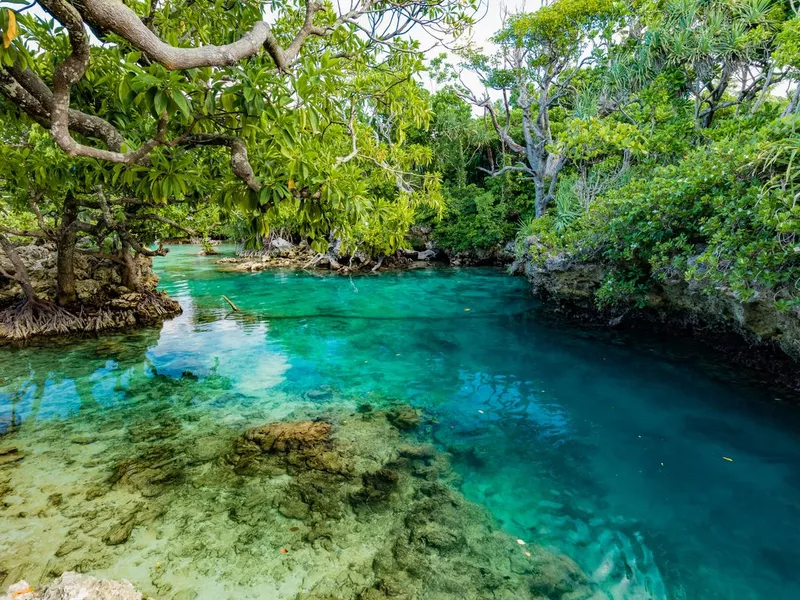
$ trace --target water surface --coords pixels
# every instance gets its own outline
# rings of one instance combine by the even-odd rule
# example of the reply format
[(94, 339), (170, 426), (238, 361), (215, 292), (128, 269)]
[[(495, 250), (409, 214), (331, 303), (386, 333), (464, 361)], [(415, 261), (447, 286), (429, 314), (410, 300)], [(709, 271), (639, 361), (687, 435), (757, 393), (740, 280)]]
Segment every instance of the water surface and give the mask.
[[(800, 419), (797, 410), (775, 402), (772, 393), (753, 387), (702, 351), (652, 339), (621, 340), (611, 334), (573, 328), (545, 317), (527, 294), (525, 282), (491, 269), (441, 269), (347, 277), (285, 271), (239, 274), (219, 272), (212, 258), (196, 256), (197, 248), (183, 246), (157, 263), (163, 288), (180, 301), (185, 313), (159, 329), (79, 342), (0, 351), (0, 449), (13, 444), (27, 451), (24, 461), (6, 471), (0, 527), (0, 578), (45, 579), (55, 563), (36, 562), (19, 548), (32, 548), (47, 559), (73, 534), (58, 516), (44, 509), (62, 489), (89, 489), (104, 477), (108, 456), (121, 458), (178, 431), (187, 445), (205, 435), (209, 445), (240, 434), (246, 426), (281, 418), (299, 403), (316, 405), (409, 402), (432, 416), (431, 435), (463, 477), (462, 493), (489, 508), (508, 534), (561, 551), (576, 560), (610, 599), (790, 600), (800, 597)], [(119, 547), (117, 563), (85, 563), (86, 570), (110, 577), (126, 577), (146, 591), (162, 580), (192, 579), (200, 566), (169, 559), (169, 544), (189, 544), (178, 523), (192, 528), (194, 539), (201, 541), (209, 504), (202, 509), (188, 500), (172, 509), (182, 520), (150, 539), (145, 527), (130, 539), (142, 549), (136, 560), (124, 560), (132, 542)], [(203, 597), (227, 597), (251, 584), (223, 557), (197, 553), (207, 573), (216, 573), (194, 592)], [(233, 314), (221, 295), (233, 299), (242, 312)], [(130, 500), (119, 497), (119, 511)]]

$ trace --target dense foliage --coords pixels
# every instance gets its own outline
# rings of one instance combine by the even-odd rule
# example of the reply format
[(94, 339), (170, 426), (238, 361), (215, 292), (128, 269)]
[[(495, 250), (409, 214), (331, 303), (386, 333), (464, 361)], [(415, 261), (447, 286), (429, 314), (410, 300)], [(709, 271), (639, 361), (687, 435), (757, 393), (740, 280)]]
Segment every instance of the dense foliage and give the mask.
[[(798, 130), (800, 19), (796, 2), (776, 0), (651, 0), (579, 3), (557, 0), (536, 12), (511, 15), (494, 39), (500, 49), (492, 56), (469, 51), (458, 66), (438, 59), (433, 66), (445, 89), (435, 97), (430, 141), (443, 174), (448, 210), (438, 230), (442, 242), (459, 250), (503, 244), (515, 228), (520, 251), (524, 239), (533, 234), (551, 250), (606, 265), (609, 275), (598, 295), (598, 304), (641, 304), (650, 288), (661, 279), (692, 281), (708, 290), (730, 290), (744, 300), (758, 293), (773, 295), (780, 306), (795, 305), (800, 294), (800, 137)], [(463, 83), (463, 70), (476, 72), (492, 95), (480, 95)], [(464, 117), (470, 105), (484, 112), (481, 116)], [(458, 170), (463, 163), (469, 172), (465, 178)]]
[[(800, 101), (800, 5), (794, 0), (552, 0), (535, 11), (507, 14), (489, 55), (469, 45), (430, 63), (440, 91), (429, 95), (418, 80), (425, 67), (419, 44), (405, 35), (413, 25), (451, 34), (468, 25), (477, 1), (397, 2), (352, 1), (350, 9), (300, 0), (227, 4), (214, 0), (190, 3), (43, 0), (0, 10), (0, 110), (5, 121), (0, 156), (3, 203), (3, 239), (46, 238), (68, 249), (107, 253), (124, 262), (128, 254), (152, 252), (146, 244), (178, 233), (202, 237), (225, 230), (254, 241), (274, 228), (304, 237), (321, 253), (332, 243), (349, 253), (389, 254), (409, 243), (404, 236), (414, 224), (427, 224), (437, 244), (457, 253), (497, 254), (511, 241), (535, 235), (553, 249), (607, 265), (609, 276), (597, 299), (606, 304), (639, 302), (659, 278), (691, 280), (711, 290), (725, 287), (744, 299), (768, 289), (784, 305), (796, 302), (800, 288), (800, 205), (797, 120)], [(477, 75), (481, 90), (464, 84), (464, 70)]]
[[(420, 209), (440, 213), (439, 177), (425, 167), (431, 160), (431, 149), (408, 141), (409, 128), (425, 128), (431, 118), (427, 98), (415, 77), (424, 68), (419, 45), (406, 35), (415, 24), (437, 35), (451, 35), (470, 23), (474, 0), (439, 0), (435, 2), (354, 0), (348, 5), (306, 0), (235, 2), (204, 0), (191, 3), (42, 0), (28, 4), (13, 0), (0, 6), (0, 110), (5, 126), (0, 143), (0, 184), (3, 220), (0, 231), (7, 255), (13, 254), (13, 244), (33, 240), (53, 242), (59, 251), (59, 304), (75, 303), (73, 257), (76, 252), (106, 256), (124, 266), (134, 254), (158, 254), (147, 245), (175, 234), (205, 237), (228, 221), (250, 243), (279, 226), (307, 239), (314, 250), (324, 252), (332, 241), (348, 251), (365, 250), (378, 256), (398, 249)], [(24, 272), (4, 273), (23, 284)]]

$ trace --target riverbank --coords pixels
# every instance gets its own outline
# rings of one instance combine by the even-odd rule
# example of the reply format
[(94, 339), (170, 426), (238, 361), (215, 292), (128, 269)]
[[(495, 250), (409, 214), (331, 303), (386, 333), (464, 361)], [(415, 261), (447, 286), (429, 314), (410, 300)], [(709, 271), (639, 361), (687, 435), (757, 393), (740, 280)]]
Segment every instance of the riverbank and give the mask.
[(222, 271), (239, 272), (255, 272), (272, 269), (320, 270), (338, 273), (371, 272), (393, 270), (409, 270), (422, 269), (447, 263), (447, 258), (443, 252), (431, 249), (419, 251), (409, 250), (400, 250), (390, 256), (373, 257), (359, 252), (349, 255), (343, 254), (333, 247), (326, 253), (314, 252), (305, 241), (295, 244), (281, 238), (270, 240), (269, 247), (263, 250), (242, 250), (234, 257), (226, 257), (216, 261)]
[[(24, 268), (35, 298), (24, 297), (19, 285), (12, 279), (0, 278), (0, 343), (15, 343), (33, 338), (93, 334), (155, 325), (182, 312), (181, 305), (162, 291), (157, 290), (158, 278), (153, 271), (151, 258), (137, 254), (126, 267), (129, 281), (123, 281), (121, 265), (108, 257), (85, 253), (75, 256), (74, 281), (75, 301), (65, 305), (57, 304), (56, 273), (57, 254), (54, 247), (47, 245), (18, 246), (16, 252)], [(9, 260), (0, 258), (0, 266), (4, 272), (14, 275), (16, 267)]]
[(413, 248), (401, 249), (391, 255), (375, 257), (363, 252), (343, 253), (335, 244), (325, 253), (317, 253), (304, 241), (297, 243), (281, 238), (270, 239), (267, 248), (260, 250), (242, 250), (234, 257), (227, 257), (217, 261), (223, 270), (235, 272), (255, 272), (276, 268), (307, 270), (320, 270), (342, 273), (408, 270), (424, 269), (435, 266), (509, 266), (514, 260), (513, 244), (509, 243), (496, 248), (461, 251), (437, 247), (426, 235), (422, 236), (417, 229), (415, 236), (408, 238)]
[(544, 306), (553, 312), (583, 321), (619, 328), (649, 330), (668, 335), (688, 336), (720, 351), (733, 363), (759, 371), (779, 385), (800, 392), (800, 306), (780, 308), (771, 290), (765, 290), (746, 300), (739, 298), (732, 290), (718, 286), (707, 286), (701, 281), (687, 281), (679, 277), (653, 279), (646, 294), (635, 303), (603, 307), (598, 304), (598, 295), (610, 270), (601, 263), (587, 260), (562, 252), (553, 252), (533, 237), (524, 242), (525, 253), (512, 269), (529, 281), (533, 295), (544, 301)]

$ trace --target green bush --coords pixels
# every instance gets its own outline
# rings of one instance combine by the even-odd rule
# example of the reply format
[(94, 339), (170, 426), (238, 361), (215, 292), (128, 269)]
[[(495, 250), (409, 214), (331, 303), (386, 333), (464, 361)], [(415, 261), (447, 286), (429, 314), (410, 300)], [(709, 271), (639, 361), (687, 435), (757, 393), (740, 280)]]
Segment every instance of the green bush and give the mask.
[(602, 304), (639, 303), (654, 279), (679, 277), (706, 285), (710, 289), (718, 285), (730, 288), (742, 299), (750, 298), (758, 289), (776, 289), (786, 304), (786, 298), (797, 299), (800, 276), (800, 207), (795, 200), (796, 192), (785, 174), (791, 170), (790, 149), (784, 150), (783, 158), (773, 160), (777, 144), (787, 144), (787, 120), (776, 120), (759, 129), (756, 134), (720, 136), (719, 141), (697, 148), (674, 165), (660, 166), (639, 174), (627, 184), (602, 196), (574, 226), (579, 235), (563, 242), (573, 250), (579, 248), (611, 266), (611, 274), (597, 298)]
[(445, 191), (445, 215), (434, 231), (434, 238), (439, 246), (460, 252), (478, 249), (489, 249), (494, 248), (514, 238), (516, 227), (515, 220), (510, 220), (508, 204), (502, 200), (490, 189), (484, 189), (472, 184), (459, 188), (450, 188)]

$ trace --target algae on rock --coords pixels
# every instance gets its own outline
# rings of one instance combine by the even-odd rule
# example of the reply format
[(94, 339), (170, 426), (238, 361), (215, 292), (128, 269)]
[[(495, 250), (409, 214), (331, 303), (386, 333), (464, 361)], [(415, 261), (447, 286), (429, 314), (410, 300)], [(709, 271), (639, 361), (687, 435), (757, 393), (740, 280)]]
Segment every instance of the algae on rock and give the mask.
[[(126, 421), (128, 447), (107, 446), (105, 433), (97, 431), (91, 444), (71, 443), (82, 436), (54, 433), (46, 441), (52, 450), (62, 445), (73, 453), (103, 457), (87, 471), (89, 477), (58, 488), (61, 501), (52, 501), (53, 485), (34, 491), (32, 482), (43, 480), (33, 460), (23, 472), (14, 465), (9, 485), (25, 487), (16, 503), (0, 509), (0, 518), (29, 527), (30, 521), (14, 517), (24, 509), (37, 514), (50, 539), (37, 539), (27, 555), (11, 557), (0, 545), (0, 563), (6, 568), (5, 584), (25, 578), (37, 585), (70, 570), (132, 581), (140, 591), (158, 598), (266, 597), (305, 600), (453, 599), (531, 599), (576, 600), (596, 595), (595, 587), (573, 562), (530, 543), (523, 547), (501, 530), (486, 509), (466, 500), (457, 490), (459, 478), (450, 467), (448, 455), (436, 451), (423, 431), (412, 431), (422, 415), (413, 408), (402, 405), (362, 412), (300, 404), (281, 421), (257, 426), (249, 415), (250, 427), (243, 431), (208, 422), (196, 432), (189, 426), (160, 419), (156, 403), (150, 422)], [(172, 385), (155, 380), (150, 394), (169, 397)], [(204, 440), (205, 452), (198, 453), (198, 440)], [(191, 380), (179, 384), (195, 389)]]

